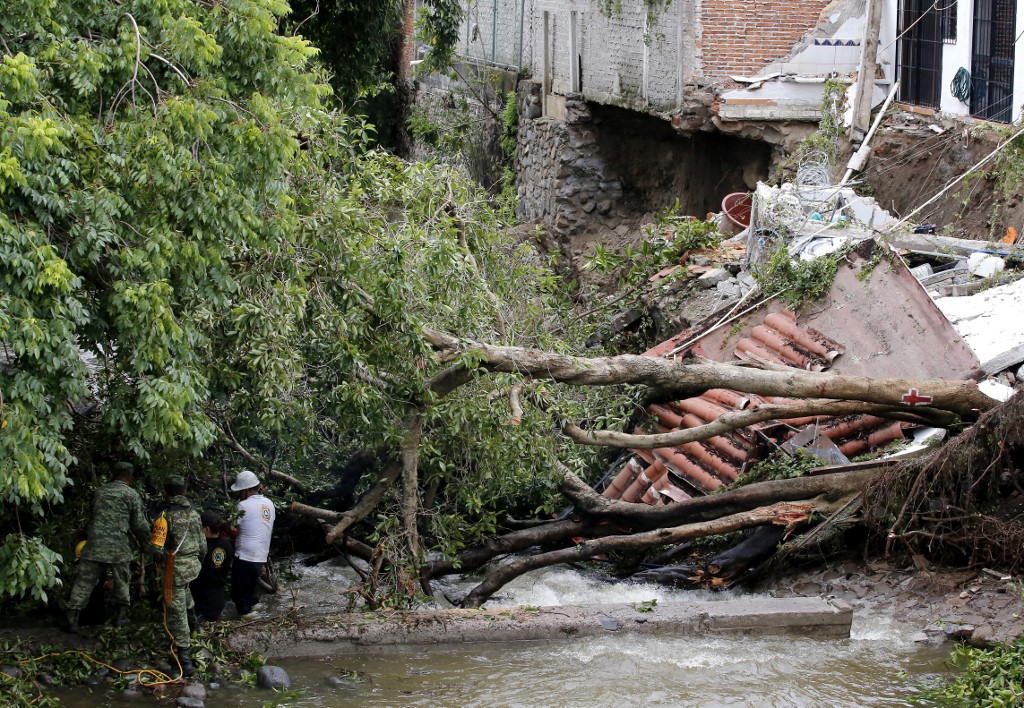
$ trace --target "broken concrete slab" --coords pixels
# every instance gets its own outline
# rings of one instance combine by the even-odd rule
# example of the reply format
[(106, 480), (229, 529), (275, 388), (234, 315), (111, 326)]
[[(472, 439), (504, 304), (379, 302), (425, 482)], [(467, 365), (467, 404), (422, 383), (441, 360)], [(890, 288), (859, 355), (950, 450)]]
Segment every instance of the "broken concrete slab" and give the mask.
[(722, 634), (761, 636), (786, 635), (826, 638), (849, 638), (853, 609), (841, 600), (812, 597), (778, 598), (748, 597), (726, 600), (649, 605), (621, 603), (604, 605), (431, 610), (334, 614), (278, 621), (272, 625), (254, 624), (237, 629), (228, 637), (228, 645), (236, 651), (257, 651), (269, 657), (296, 656), (325, 656), (354, 651), (367, 646), (383, 646), (551, 640), (603, 635), (613, 623), (618, 634), (644, 633), (653, 635)]
[(981, 362), (981, 368), (990, 375), (1024, 361), (1024, 317), (1019, 316), (1024, 306), (1024, 278), (1005, 285), (990, 288), (974, 295), (959, 297), (946, 297), (937, 299), (935, 303)]
[(991, 277), (997, 273), (1002, 272), (1005, 268), (1005, 260), (999, 257), (981, 252), (975, 252), (970, 255), (968, 259), (968, 269), (970, 273), (978, 277), (983, 278)]
[(726, 268), (716, 267), (700, 276), (697, 281), (699, 286), (705, 289), (716, 287), (718, 283), (728, 280), (733, 276)]
[(947, 257), (966, 256), (978, 252), (1001, 256), (1013, 256), (1019, 259), (1024, 259), (1024, 248), (1017, 246), (1010, 246), (1004, 243), (961, 239), (932, 234), (895, 233), (889, 242), (894, 248), (922, 253), (949, 256)]

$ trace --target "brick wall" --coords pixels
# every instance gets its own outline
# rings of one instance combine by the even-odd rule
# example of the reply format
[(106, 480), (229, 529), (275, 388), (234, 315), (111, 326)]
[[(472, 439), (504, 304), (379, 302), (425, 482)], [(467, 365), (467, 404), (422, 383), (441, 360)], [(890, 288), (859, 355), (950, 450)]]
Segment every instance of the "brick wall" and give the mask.
[(773, 61), (786, 57), (801, 38), (816, 27), (822, 11), (829, 3), (825, 0), (702, 0), (700, 12), (702, 29), (698, 41), (701, 71), (705, 77), (714, 78), (735, 74), (751, 75)]

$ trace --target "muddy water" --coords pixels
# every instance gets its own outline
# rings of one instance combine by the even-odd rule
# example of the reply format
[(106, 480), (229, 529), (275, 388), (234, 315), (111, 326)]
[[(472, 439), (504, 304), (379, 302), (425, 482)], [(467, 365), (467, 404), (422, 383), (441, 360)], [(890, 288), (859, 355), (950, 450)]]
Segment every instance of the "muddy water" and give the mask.
[[(918, 628), (903, 627), (884, 617), (857, 613), (850, 640), (697, 637), (677, 638), (606, 635), (562, 642), (370, 650), (313, 660), (276, 660), (304, 693), (286, 704), (297, 706), (800, 706), (909, 706), (918, 686), (934, 681), (944, 672), (948, 647), (921, 647), (908, 639)], [(549, 605), (655, 601), (662, 603), (693, 599), (696, 595), (649, 585), (612, 585), (571, 570), (551, 569), (519, 578), (495, 604)], [(344, 601), (337, 593), (338, 571), (318, 569), (291, 583), (300, 589), (295, 595), (286, 591), (260, 613), (279, 611), (275, 604), (306, 605), (313, 599), (324, 610)], [(205, 705), (232, 707), (262, 705), (273, 694), (227, 685), (209, 694)], [(82, 702), (77, 695), (65, 703), (72, 706), (121, 705), (120, 698), (111, 693)], [(724, 594), (707, 595), (700, 599), (721, 599)], [(448, 586), (446, 592), (459, 592), (463, 587)]]

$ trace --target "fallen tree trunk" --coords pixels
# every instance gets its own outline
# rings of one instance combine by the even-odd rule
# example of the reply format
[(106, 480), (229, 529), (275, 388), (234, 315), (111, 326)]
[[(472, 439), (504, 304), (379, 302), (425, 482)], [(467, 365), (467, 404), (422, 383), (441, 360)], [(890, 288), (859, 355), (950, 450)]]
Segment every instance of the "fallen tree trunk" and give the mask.
[(633, 575), (632, 579), (637, 581), (665, 583), (689, 589), (701, 587), (718, 589), (728, 587), (752, 567), (763, 562), (773, 554), (786, 533), (786, 528), (774, 525), (766, 525), (755, 528), (751, 534), (737, 545), (718, 554), (707, 562), (701, 561), (644, 570)]
[(632, 534), (585, 540), (571, 547), (517, 559), (494, 570), (463, 599), (462, 607), (478, 607), (508, 582), (528, 571), (557, 564), (587, 560), (602, 554), (619, 551), (636, 551), (696, 538), (725, 533), (767, 524), (776, 524), (792, 528), (807, 521), (811, 513), (828, 514), (841, 506), (846, 500), (835, 501), (819, 498), (779, 504), (722, 517), (714, 520)]
[(603, 525), (577, 520), (561, 520), (542, 525), (518, 530), (486, 541), (483, 545), (468, 549), (452, 559), (441, 559), (429, 562), (421, 567), (421, 576), (428, 580), (451, 574), (474, 571), (498, 556), (522, 551), (535, 546), (547, 546), (565, 543), (576, 537), (600, 537), (617, 533), (621, 533), (621, 529), (607, 524)]
[(796, 398), (827, 398), (860, 401), (915, 410), (924, 405), (972, 419), (999, 403), (973, 385), (934, 379), (880, 378), (798, 370), (768, 371), (732, 364), (724, 364), (707, 360), (675, 360), (636, 355), (591, 358), (562, 355), (540, 350), (487, 344), (459, 339), (445, 333), (427, 330), (424, 337), (447, 358), (472, 357), (485, 370), (510, 373), (577, 386), (603, 386), (623, 384), (644, 385), (684, 397), (696, 395), (713, 388), (723, 388), (762, 395)]
[(824, 495), (833, 499), (861, 490), (881, 473), (884, 465), (873, 468), (815, 476), (808, 476), (754, 483), (721, 493), (687, 500), (662, 506), (658, 506), (614, 500), (601, 496), (572, 472), (564, 468), (563, 492), (575, 505), (576, 512), (600, 521), (608, 521), (641, 529), (658, 528), (686, 522), (706, 521), (780, 502), (793, 501)]

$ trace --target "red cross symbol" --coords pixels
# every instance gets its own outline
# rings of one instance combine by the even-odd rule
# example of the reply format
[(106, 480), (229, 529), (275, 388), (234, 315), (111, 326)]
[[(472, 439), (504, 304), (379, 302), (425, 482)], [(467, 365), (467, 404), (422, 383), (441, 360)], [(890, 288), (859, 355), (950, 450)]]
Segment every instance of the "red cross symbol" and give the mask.
[(901, 399), (902, 402), (909, 405), (929, 405), (933, 400), (933, 396), (921, 395), (917, 388), (912, 388), (905, 393), (904, 393)]

